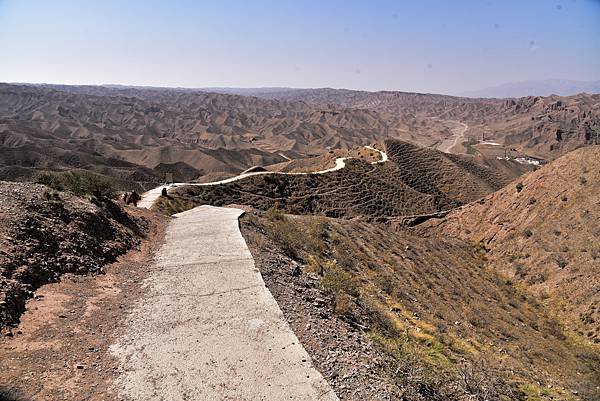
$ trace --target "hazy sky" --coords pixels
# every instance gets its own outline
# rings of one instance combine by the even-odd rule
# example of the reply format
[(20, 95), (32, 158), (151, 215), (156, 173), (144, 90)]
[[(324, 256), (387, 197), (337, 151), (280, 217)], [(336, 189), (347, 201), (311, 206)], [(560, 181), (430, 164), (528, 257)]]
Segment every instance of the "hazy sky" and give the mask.
[(235, 87), (287, 86), (292, 87), (328, 87), (378, 90), (382, 89), (445, 93), (455, 93), (515, 81), (556, 78), (582, 80), (600, 80), (600, 0), (438, 0), (387, 1), (313, 0), (127, 1), (0, 0), (0, 81), (87, 84), (113, 83), (143, 85), (198, 87), (222, 86)]

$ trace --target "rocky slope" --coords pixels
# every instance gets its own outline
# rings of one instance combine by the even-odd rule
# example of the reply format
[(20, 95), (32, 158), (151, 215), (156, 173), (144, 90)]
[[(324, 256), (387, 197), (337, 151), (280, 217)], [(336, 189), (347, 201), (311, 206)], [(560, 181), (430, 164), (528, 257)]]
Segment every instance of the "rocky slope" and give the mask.
[(470, 242), (454, 237), (443, 231), (422, 231), (358, 219), (344, 220), (314, 216), (284, 215), (274, 210), (265, 212), (251, 211), (241, 221), (242, 230), (266, 283), (298, 336), (311, 355), (317, 366), (343, 400), (385, 399), (409, 401), (524, 400), (597, 400), (599, 380), (597, 369), (600, 352), (592, 346), (570, 336), (569, 330), (539, 298), (523, 290), (518, 283), (505, 279), (499, 272), (486, 268), (485, 261)]
[(111, 200), (89, 200), (66, 193), (52, 191), (41, 185), (0, 181), (0, 330), (17, 323), (20, 315), (24, 310), (26, 300), (33, 295), (34, 291), (44, 284), (57, 281), (65, 274), (97, 274), (102, 272), (104, 266), (140, 243), (148, 227), (146, 219), (131, 216)]

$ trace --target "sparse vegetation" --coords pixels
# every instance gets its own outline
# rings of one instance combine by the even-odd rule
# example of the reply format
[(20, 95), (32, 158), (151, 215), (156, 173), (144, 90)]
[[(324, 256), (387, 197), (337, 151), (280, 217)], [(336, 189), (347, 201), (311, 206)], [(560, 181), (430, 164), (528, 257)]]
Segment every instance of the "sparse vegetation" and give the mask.
[(59, 191), (68, 191), (80, 196), (85, 195), (92, 195), (101, 198), (113, 198), (115, 195), (115, 189), (113, 180), (111, 178), (83, 170), (71, 170), (73, 171), (59, 172), (43, 171), (35, 174), (31, 180), (35, 183), (42, 184)]
[(557, 388), (550, 386), (542, 386), (538, 383), (529, 383), (521, 385), (519, 389), (524, 395), (526, 401), (552, 401), (556, 400), (567, 401), (576, 401), (580, 399), (577, 396), (566, 390), (561, 388)]
[(527, 278), (526, 282), (528, 283), (526, 284), (532, 285), (539, 284), (545, 282), (547, 279), (547, 275), (543, 273), (536, 273), (538, 274), (534, 274)]
[[(252, 221), (253, 228), (269, 239), (261, 240), (262, 247), (272, 241), (287, 255), (302, 263), (301, 275), (314, 275), (320, 289), (332, 299), (331, 308), (336, 317), (357, 323), (389, 356), (386, 374), (407, 400), (525, 400), (526, 396), (521, 387), (530, 383), (529, 376), (542, 367), (567, 375), (576, 364), (580, 370), (582, 361), (577, 359), (577, 350), (567, 345), (565, 329), (558, 320), (545, 317), (541, 304), (532, 296), (515, 287), (511, 282), (481, 268), (486, 247), (477, 243), (460, 245), (437, 238), (425, 240), (407, 232), (390, 231), (379, 225), (350, 221), (341, 224), (338, 220), (318, 217), (284, 215), (270, 211), (262, 214), (249, 214), (242, 221)], [(526, 280), (531, 284), (547, 281), (546, 275), (534, 272), (529, 276), (521, 260), (529, 255), (507, 257), (515, 266), (517, 278)], [(501, 351), (514, 347), (529, 349), (527, 356)], [(562, 349), (560, 361), (555, 358), (555, 347)], [(455, 313), (450, 305), (461, 305), (460, 313)], [(451, 255), (441, 250), (452, 247)], [(503, 338), (501, 346), (495, 342)]]
[(522, 263), (515, 263), (514, 266), (515, 270), (515, 274), (518, 278), (522, 278), (526, 276), (526, 268), (524, 264)]
[(184, 199), (180, 197), (170, 197), (159, 197), (155, 203), (155, 207), (159, 209), (166, 214), (171, 215), (191, 209), (193, 207), (189, 202)]
[(467, 154), (473, 155), (478, 153), (478, 152), (474, 146), (478, 144), (479, 142), (478, 140), (472, 137), (467, 140), (462, 142), (463, 147), (465, 147)]
[(59, 192), (55, 191), (45, 190), (42, 192), (42, 196), (45, 200), (53, 202), (57, 202), (59, 203), (62, 201), (61, 200)]
[(478, 164), (463, 156), (446, 154), (416, 146), (406, 142), (387, 140), (385, 144), (389, 157), (389, 162), (375, 166), (357, 158), (348, 160), (344, 169), (325, 175), (262, 175), (218, 186), (176, 188), (170, 192), (171, 196), (184, 198), (189, 205), (211, 204), (217, 206), (232, 204), (249, 204), (261, 210), (276, 208), (291, 214), (309, 214), (349, 218), (359, 216), (382, 217), (426, 214), (451, 209), (470, 201), (477, 199), (509, 182), (506, 176), (492, 169)]
[(522, 183), (520, 182), (516, 184), (516, 189), (517, 193), (520, 193), (524, 187)]

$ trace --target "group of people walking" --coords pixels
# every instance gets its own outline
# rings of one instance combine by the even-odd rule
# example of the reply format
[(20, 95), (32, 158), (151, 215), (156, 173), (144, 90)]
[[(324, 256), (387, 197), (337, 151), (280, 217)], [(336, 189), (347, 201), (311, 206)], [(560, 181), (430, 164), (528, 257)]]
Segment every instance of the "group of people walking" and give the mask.
[[(137, 203), (141, 200), (141, 197), (135, 190), (131, 192), (127, 192), (123, 193), (122, 197), (122, 201), (127, 205), (133, 204), (136, 208), (137, 207)], [(168, 196), (167, 189), (166, 187), (163, 187), (161, 191), (161, 196), (166, 197)]]
[(128, 205), (132, 204), (137, 207), (137, 204), (141, 198), (141, 196), (135, 191), (131, 191), (133, 192), (126, 192), (122, 195), (122, 199), (125, 204)]

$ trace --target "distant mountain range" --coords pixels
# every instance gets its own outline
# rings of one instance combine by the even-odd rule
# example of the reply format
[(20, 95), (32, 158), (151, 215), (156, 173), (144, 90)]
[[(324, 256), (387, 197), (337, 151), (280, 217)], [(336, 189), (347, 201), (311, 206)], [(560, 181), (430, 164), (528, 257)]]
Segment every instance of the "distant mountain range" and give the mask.
[(460, 96), (476, 98), (515, 98), (529, 96), (548, 96), (552, 95), (569, 96), (581, 93), (595, 94), (600, 93), (600, 80), (596, 81), (579, 81), (555, 79), (543, 80), (527, 81), (512, 83), (508, 83), (479, 90), (463, 92)]

